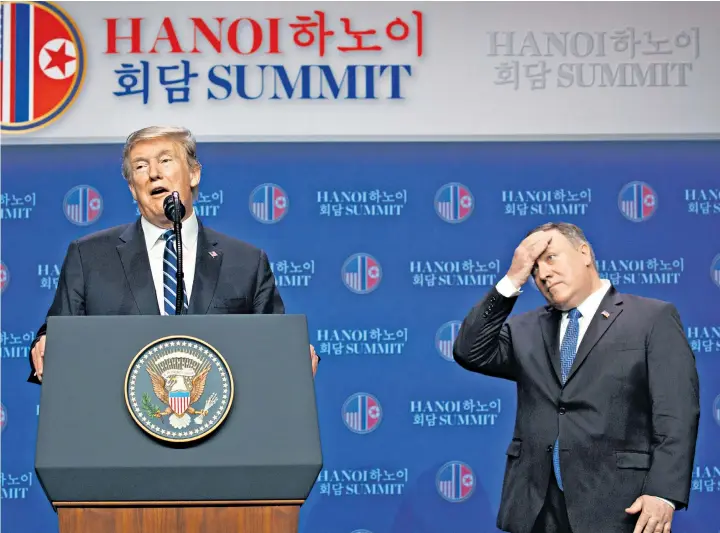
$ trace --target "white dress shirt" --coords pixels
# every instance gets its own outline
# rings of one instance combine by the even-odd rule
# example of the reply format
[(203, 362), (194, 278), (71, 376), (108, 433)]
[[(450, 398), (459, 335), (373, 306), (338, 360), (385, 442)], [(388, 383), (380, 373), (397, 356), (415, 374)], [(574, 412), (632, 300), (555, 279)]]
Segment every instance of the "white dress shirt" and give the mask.
[[(594, 292), (583, 301), (577, 308), (581, 315), (579, 319), (579, 331), (576, 349), (579, 347), (581, 341), (601, 303), (611, 285), (610, 281), (606, 279), (601, 279), (602, 287)], [(509, 298), (519, 295), (522, 291), (518, 290), (506, 275), (496, 284), (496, 290), (503, 296)], [(568, 315), (568, 311), (563, 311), (561, 319), (559, 337), (557, 341), (559, 350), (567, 328), (569, 320)], [(675, 508), (673, 503), (663, 498), (657, 497), (671, 506)], [(628, 506), (632, 505), (631, 501)]]
[[(576, 349), (580, 344), (585, 333), (602, 300), (605, 296), (611, 285), (608, 279), (601, 279), (602, 287), (586, 298), (577, 308), (582, 316), (578, 319), (579, 325), (579, 331)], [(506, 275), (496, 286), (496, 288), (500, 294), (508, 298), (518, 295), (521, 291), (515, 288), (515, 287)], [(569, 320), (568, 315), (568, 311), (563, 311), (561, 319), (558, 346), (560, 348), (562, 340), (566, 332)]]
[[(588, 327), (599, 307), (602, 300), (605, 296), (611, 285), (608, 279), (603, 279), (601, 288), (596, 291), (586, 298), (577, 308), (581, 315), (578, 320), (579, 324), (579, 331), (576, 351)], [(564, 337), (569, 321), (569, 312), (565, 310), (562, 314), (560, 326), (558, 349), (560, 349), (561, 341)]]
[[(163, 276), (163, 259), (166, 242), (162, 235), (168, 230), (154, 225), (142, 216), (141, 223), (145, 238), (146, 245), (159, 308), (161, 315), (166, 315), (164, 299)], [(197, 217), (194, 212), (183, 222), (181, 230), (183, 255), (183, 268), (187, 300), (189, 303), (191, 297), (194, 278), (197, 247), (198, 227)]]

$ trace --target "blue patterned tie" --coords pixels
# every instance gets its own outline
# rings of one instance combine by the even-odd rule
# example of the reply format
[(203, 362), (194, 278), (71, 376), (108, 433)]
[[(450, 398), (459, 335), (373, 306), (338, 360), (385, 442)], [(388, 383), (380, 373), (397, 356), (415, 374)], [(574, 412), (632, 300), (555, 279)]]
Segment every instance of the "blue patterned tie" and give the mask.
[[(177, 293), (177, 283), (176, 279), (177, 265), (176, 247), (175, 245), (176, 239), (173, 230), (168, 230), (163, 235), (165, 242), (163, 269), (164, 303), (165, 314), (174, 316), (175, 312)], [(184, 311), (187, 312), (188, 305), (187, 294), (185, 290), (183, 290), (184, 302)], [(183, 289), (185, 288), (184, 279), (183, 281)]]
[[(568, 314), (569, 321), (561, 346), (560, 352), (561, 358), (561, 372), (563, 386), (566, 381), (574, 360), (576, 353), (579, 334), (579, 319), (581, 315), (577, 309), (571, 309)], [(556, 439), (553, 451), (553, 460), (554, 470), (559, 488), (563, 491), (563, 487), (560, 470), (559, 447), (559, 439)]]

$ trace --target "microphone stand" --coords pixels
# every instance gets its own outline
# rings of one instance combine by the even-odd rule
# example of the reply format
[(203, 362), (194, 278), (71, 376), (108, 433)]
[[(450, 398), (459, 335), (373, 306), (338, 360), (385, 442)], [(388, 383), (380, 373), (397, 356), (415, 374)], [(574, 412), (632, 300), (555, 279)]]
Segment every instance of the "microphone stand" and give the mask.
[(181, 207), (178, 192), (173, 192), (172, 196), (174, 205), (173, 216), (173, 230), (175, 235), (177, 260), (176, 283), (177, 290), (176, 295), (175, 314), (178, 315), (184, 314), (184, 282), (182, 237), (181, 234), (182, 223), (181, 218)]

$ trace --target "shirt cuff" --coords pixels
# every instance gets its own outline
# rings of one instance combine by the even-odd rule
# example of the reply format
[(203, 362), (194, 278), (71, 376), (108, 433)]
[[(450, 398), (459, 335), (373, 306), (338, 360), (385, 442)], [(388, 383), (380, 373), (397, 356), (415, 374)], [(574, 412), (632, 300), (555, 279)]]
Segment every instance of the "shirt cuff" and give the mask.
[(496, 290), (503, 296), (507, 298), (515, 297), (521, 293), (521, 290), (517, 289), (506, 274), (496, 285)]
[(666, 503), (672, 507), (674, 509), (675, 509), (675, 505), (671, 502), (665, 499), (660, 497), (654, 496), (656, 498)]

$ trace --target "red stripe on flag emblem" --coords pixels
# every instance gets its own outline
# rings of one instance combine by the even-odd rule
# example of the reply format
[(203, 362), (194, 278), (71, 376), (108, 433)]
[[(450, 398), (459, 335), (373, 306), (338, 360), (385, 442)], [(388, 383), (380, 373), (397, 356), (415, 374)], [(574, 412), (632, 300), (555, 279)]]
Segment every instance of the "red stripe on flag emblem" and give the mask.
[(43, 9), (36, 9), (34, 43), (36, 61), (33, 66), (34, 80), (34, 92), (33, 97), (34, 115), (33, 119), (40, 117), (52, 111), (61, 103), (71, 90), (77, 68), (77, 51), (69, 31), (61, 22), (49, 12)]
[(190, 404), (190, 397), (189, 393), (182, 393), (179, 395), (175, 395), (174, 396), (172, 392), (169, 398), (169, 404), (173, 411), (178, 415), (182, 415), (186, 411)]

